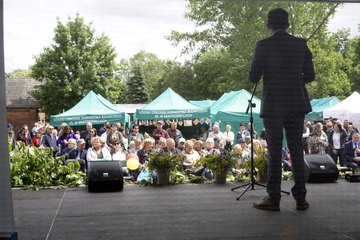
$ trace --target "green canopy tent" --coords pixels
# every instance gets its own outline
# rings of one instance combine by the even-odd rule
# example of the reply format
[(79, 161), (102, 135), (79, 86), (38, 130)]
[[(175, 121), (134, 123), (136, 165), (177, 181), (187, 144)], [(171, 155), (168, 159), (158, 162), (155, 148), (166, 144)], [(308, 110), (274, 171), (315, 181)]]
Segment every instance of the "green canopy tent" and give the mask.
[(101, 98), (91, 90), (88, 94), (73, 107), (67, 111), (63, 113), (56, 115), (50, 115), (50, 124), (56, 126), (60, 125), (62, 123), (66, 123), (72, 126), (81, 126), (86, 125), (87, 122), (92, 122), (94, 125), (103, 124), (105, 120), (111, 122), (109, 123), (121, 122), (125, 124), (126, 120), (126, 113), (122, 112), (119, 110), (109, 102), (105, 103), (104, 99), (101, 95)]
[[(246, 112), (248, 105), (248, 101), (251, 97), (251, 93), (243, 89), (242, 90), (229, 92), (224, 94), (212, 105), (210, 109), (212, 122), (219, 122), (220, 124), (221, 131), (225, 131), (226, 124), (232, 125), (232, 130), (235, 134), (239, 129), (240, 122), (247, 124), (250, 120), (250, 111), (247, 115)], [(260, 110), (261, 100), (254, 96), (253, 101), (257, 106), (253, 109), (254, 129), (260, 134), (263, 127), (263, 122), (260, 116)]]
[(124, 112), (125, 113), (124, 120), (122, 123), (125, 125), (125, 123), (130, 123), (130, 118), (129, 114), (128, 114), (124, 111), (115, 105), (113, 104), (102, 96), (103, 95), (97, 94), (97, 96), (101, 102), (102, 102), (108, 107), (111, 109), (115, 110), (116, 111)]
[(175, 119), (183, 120), (186, 119), (199, 119), (209, 117), (210, 113), (208, 108), (200, 107), (190, 103), (170, 88), (169, 88), (160, 95), (150, 103), (140, 109), (137, 109), (134, 118), (138, 120), (152, 120)]
[(341, 101), (336, 97), (330, 97), (328, 98), (314, 99), (310, 101), (313, 111), (307, 114), (305, 117), (306, 120), (315, 121), (322, 121), (323, 119), (323, 111), (333, 106), (338, 104)]
[(211, 105), (217, 101), (214, 100), (190, 100), (189, 102), (197, 106), (202, 107), (206, 107), (204, 108), (210, 107), (211, 107)]

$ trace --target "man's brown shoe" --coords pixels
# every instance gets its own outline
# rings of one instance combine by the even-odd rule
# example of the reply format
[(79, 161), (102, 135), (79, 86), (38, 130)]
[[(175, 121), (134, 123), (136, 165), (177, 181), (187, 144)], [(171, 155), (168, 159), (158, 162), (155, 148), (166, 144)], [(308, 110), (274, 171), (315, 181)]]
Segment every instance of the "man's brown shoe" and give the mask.
[(268, 196), (263, 199), (263, 201), (259, 202), (254, 202), (253, 205), (255, 208), (263, 210), (278, 211), (280, 210), (279, 203), (276, 203), (270, 200), (270, 197)]
[(296, 203), (296, 209), (299, 210), (307, 210), (305, 209), (309, 208), (309, 203), (304, 199), (302, 200), (297, 200)]

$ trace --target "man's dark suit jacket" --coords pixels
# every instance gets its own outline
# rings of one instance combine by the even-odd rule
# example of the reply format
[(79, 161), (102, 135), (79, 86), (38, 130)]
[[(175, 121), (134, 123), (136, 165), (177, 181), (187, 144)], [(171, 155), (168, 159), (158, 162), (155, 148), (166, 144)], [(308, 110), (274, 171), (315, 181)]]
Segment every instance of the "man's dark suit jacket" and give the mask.
[[(73, 149), (75, 150), (70, 151), (68, 155), (68, 159), (76, 159), (79, 152), (79, 150), (77, 149)], [(80, 159), (82, 159), (86, 161), (87, 150), (83, 150), (80, 154)]]
[(280, 114), (285, 115), (291, 113), (307, 113), (312, 111), (305, 84), (314, 80), (315, 76), (312, 60), (312, 55), (307, 45), (306, 40), (295, 37), (289, 34), (284, 30), (276, 30), (271, 37), (261, 40), (257, 42), (253, 61), (249, 75), (249, 81), (257, 83), (263, 75), (263, 87), (261, 103), (261, 116), (275, 116)]
[(344, 155), (347, 166), (351, 165), (352, 162), (354, 162), (355, 153), (355, 149), (353, 143), (353, 141), (350, 141), (346, 143), (344, 149)]

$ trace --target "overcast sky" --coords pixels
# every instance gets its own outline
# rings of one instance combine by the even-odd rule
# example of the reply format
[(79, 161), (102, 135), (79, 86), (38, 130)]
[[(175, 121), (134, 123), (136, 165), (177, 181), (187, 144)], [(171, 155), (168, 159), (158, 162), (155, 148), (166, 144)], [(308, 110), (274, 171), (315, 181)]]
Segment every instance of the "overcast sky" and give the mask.
[[(163, 37), (170, 34), (171, 30), (184, 31), (192, 31), (194, 27), (193, 23), (182, 17), (187, 10), (185, 0), (63, 0), (4, 0), (4, 30), (5, 52), (5, 71), (10, 72), (16, 69), (25, 69), (35, 62), (32, 56), (40, 54), (44, 47), (51, 45), (57, 20), (58, 16), (62, 22), (66, 22), (70, 15), (73, 19), (77, 12), (84, 17), (87, 23), (92, 22), (95, 29), (96, 34), (104, 33), (110, 37), (111, 43), (116, 49), (119, 58), (129, 58), (141, 50), (156, 53), (160, 59), (172, 59), (176, 58), (181, 61), (185, 58), (180, 58), (180, 48), (175, 48)], [(346, 4), (344, 8), (339, 10), (330, 23), (329, 30), (334, 31), (343, 27), (350, 28), (352, 36), (359, 36), (358, 27), (360, 20), (360, 4)]]

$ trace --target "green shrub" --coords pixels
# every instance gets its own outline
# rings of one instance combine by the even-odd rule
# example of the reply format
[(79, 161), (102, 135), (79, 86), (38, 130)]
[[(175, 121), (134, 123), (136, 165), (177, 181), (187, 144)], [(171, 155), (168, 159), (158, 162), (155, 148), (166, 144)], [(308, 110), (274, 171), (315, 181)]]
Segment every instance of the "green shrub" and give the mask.
[(54, 158), (52, 150), (49, 148), (42, 148), (28, 147), (22, 142), (17, 142), (14, 151), (10, 152), (10, 165), (12, 186), (19, 186), (37, 189), (42, 187), (63, 186), (73, 187), (78, 186), (84, 183), (84, 173), (76, 171), (81, 167), (78, 162), (69, 164), (65, 166), (63, 164), (64, 156)]

